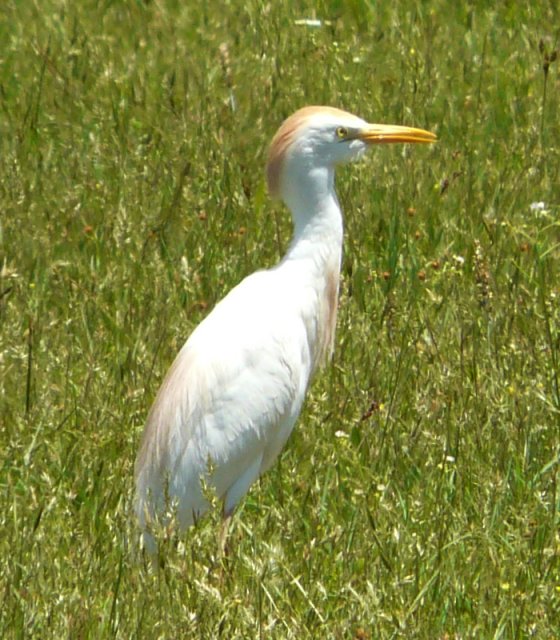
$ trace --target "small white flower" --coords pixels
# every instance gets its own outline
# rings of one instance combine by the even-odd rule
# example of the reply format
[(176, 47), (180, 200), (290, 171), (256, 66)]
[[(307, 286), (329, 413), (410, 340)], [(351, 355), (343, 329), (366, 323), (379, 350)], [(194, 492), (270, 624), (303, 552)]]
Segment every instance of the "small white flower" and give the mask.
[(530, 203), (530, 210), (534, 212), (538, 212), (543, 211), (546, 209), (546, 204), (542, 201), (534, 202)]
[(305, 26), (313, 28), (318, 28), (322, 26), (322, 21), (318, 19), (298, 19), (294, 21), (295, 25), (300, 26)]

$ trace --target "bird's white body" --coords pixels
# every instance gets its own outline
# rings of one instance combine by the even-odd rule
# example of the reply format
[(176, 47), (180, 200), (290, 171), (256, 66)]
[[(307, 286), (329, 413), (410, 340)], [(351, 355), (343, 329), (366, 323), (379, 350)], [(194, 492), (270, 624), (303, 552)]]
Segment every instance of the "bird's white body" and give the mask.
[[(150, 521), (170, 508), (175, 510), (180, 527), (185, 529), (207, 510), (209, 504), (203, 485), (213, 489), (224, 502), (224, 511), (228, 516), (254, 481), (271, 466), (287, 441), (303, 405), (305, 395), (314, 372), (331, 353), (334, 335), (343, 234), (342, 216), (334, 190), (334, 165), (361, 156), (367, 145), (358, 135), (351, 137), (348, 131), (362, 132), (370, 126), (362, 120), (339, 110), (318, 107), (303, 109), (287, 120), (275, 136), (269, 157), (268, 176), (270, 190), (281, 197), (292, 211), (295, 234), (286, 256), (276, 267), (249, 275), (221, 301), (191, 334), (166, 376), (149, 415), (136, 465), (136, 512), (144, 532), (144, 544), (153, 551), (155, 543), (149, 532)], [(347, 144), (340, 145), (341, 130), (347, 133)]]

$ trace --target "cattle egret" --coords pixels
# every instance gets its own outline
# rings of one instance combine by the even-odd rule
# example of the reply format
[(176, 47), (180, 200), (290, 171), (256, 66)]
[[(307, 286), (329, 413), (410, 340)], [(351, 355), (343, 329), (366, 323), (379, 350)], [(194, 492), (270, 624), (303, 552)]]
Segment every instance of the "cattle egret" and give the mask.
[(208, 487), (223, 501), (223, 514), (227, 520), (255, 480), (273, 464), (286, 442), (300, 413), (312, 376), (333, 351), (343, 236), (342, 214), (334, 187), (335, 167), (361, 157), (372, 143), (432, 143), (437, 137), (428, 131), (403, 126), (373, 125), (340, 109), (312, 106), (297, 111), (283, 123), (270, 144), (266, 176), (271, 196), (282, 199), (292, 213), (294, 233), (287, 253), (275, 267), (249, 275), (226, 295), (194, 330), (169, 369), (149, 414), (135, 467), (136, 487), (136, 513), (143, 532), (143, 546), (153, 553), (158, 548), (149, 526), (156, 520), (166, 521), (172, 511), (181, 530), (190, 526), (209, 508)]

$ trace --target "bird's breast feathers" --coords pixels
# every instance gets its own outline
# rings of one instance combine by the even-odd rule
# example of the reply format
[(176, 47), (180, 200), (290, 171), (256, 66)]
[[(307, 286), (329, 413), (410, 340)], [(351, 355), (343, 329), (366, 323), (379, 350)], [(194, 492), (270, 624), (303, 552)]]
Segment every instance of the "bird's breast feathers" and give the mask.
[[(268, 279), (257, 273), (244, 281), (224, 298), (195, 330), (177, 356), (162, 385), (149, 415), (137, 468), (159, 473), (167, 468), (171, 473), (190, 450), (189, 458), (204, 466), (210, 458), (217, 465), (251, 447), (277, 452), (285, 442), (301, 408), (311, 373), (312, 365), (305, 324), (297, 314), (290, 314), (274, 301), (274, 295), (263, 283)], [(253, 287), (261, 290), (260, 305), (255, 305)]]

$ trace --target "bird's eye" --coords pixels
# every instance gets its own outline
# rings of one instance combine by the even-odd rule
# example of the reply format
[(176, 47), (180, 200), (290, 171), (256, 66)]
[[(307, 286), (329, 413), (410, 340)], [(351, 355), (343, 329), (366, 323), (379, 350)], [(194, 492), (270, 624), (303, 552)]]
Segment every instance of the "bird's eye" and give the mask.
[(338, 127), (336, 130), (336, 135), (338, 139), (342, 140), (346, 138), (348, 134), (348, 130), (344, 127)]

